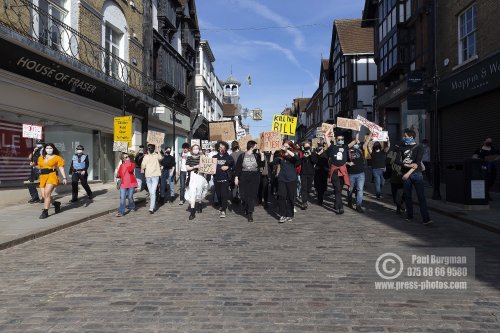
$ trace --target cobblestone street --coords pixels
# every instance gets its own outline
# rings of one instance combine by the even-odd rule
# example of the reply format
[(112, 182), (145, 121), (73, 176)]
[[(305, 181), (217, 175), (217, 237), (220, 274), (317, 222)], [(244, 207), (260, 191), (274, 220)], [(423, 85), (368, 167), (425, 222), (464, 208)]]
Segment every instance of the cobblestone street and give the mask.
[[(229, 213), (226, 219), (219, 219), (216, 210), (209, 206), (193, 221), (189, 221), (185, 206), (166, 204), (153, 216), (143, 207), (121, 219), (110, 214), (0, 252), (0, 332), (349, 332), (500, 332), (500, 243), (496, 234), (436, 214), (432, 217), (436, 223), (431, 227), (406, 222), (391, 209), (371, 201), (366, 204), (366, 214), (362, 215), (349, 209), (340, 217), (327, 209), (313, 205), (306, 211), (298, 211), (294, 222), (278, 224), (275, 216), (258, 207), (254, 216), (256, 223), (248, 223), (239, 211)], [(474, 247), (476, 251), (476, 280), (469, 285), (467, 291), (378, 291), (374, 289), (376, 256), (389, 250), (409, 250), (420, 247)]]

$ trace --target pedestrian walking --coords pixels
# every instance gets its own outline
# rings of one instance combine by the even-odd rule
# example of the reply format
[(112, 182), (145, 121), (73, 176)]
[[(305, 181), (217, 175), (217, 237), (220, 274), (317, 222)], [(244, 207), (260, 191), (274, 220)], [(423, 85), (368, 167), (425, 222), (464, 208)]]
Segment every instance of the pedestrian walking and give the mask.
[(217, 166), (215, 175), (213, 176), (215, 188), (215, 192), (217, 193), (218, 202), (220, 203), (219, 214), (219, 218), (225, 218), (228, 205), (227, 201), (230, 199), (230, 188), (229, 183), (231, 179), (234, 166), (234, 160), (227, 152), (230, 146), (226, 143), (228, 142), (220, 141), (215, 145), (215, 149), (219, 152), (213, 157), (217, 159)]
[(88, 155), (84, 154), (84, 148), (81, 144), (76, 147), (76, 153), (73, 155), (69, 171), (69, 173), (72, 177), (72, 199), (69, 201), (73, 203), (78, 201), (78, 183), (80, 182), (82, 186), (86, 192), (89, 199), (93, 198), (92, 192), (88, 184), (87, 179), (88, 179), (89, 159)]
[(274, 160), (274, 164), (278, 166), (277, 176), (278, 180), (278, 198), (280, 217), (279, 223), (289, 222), (293, 221), (294, 215), (294, 209), (296, 197), (297, 180), (298, 178), (296, 165), (299, 160), (299, 156), (294, 151), (294, 145), (292, 141), (285, 141), (282, 147), (278, 157)]
[(270, 152), (263, 152), (263, 159), (264, 165), (261, 169), (261, 177), (258, 195), (257, 205), (263, 202), (264, 209), (268, 209), (269, 195), (269, 186), (271, 182), (272, 168), (272, 163), (274, 159), (274, 155)]
[(61, 209), (61, 203), (57, 201), (52, 201), (52, 193), (56, 187), (60, 184), (60, 180), (57, 174), (57, 170), (63, 179), (62, 184), (67, 185), (67, 180), (64, 168), (65, 163), (64, 159), (60, 157), (60, 153), (53, 143), (47, 143), (44, 147), (42, 154), (38, 159), (37, 167), (40, 171), (40, 187), (44, 201), (44, 208), (39, 218), (44, 219), (49, 216), (48, 211), (50, 207), (51, 203), (53, 203), (56, 215)]
[[(297, 178), (297, 187), (296, 192), (297, 190), (296, 197), (299, 201), (300, 200), (302, 199), (302, 189), (301, 176), (300, 178), (302, 166), (300, 162), (301, 159), (303, 155), (300, 145), (296, 144), (293, 145), (293, 150), (294, 154), (298, 155), (298, 159), (299, 159), (296, 163), (296, 169), (298, 177)], [(294, 212), (296, 212), (296, 210), (294, 207)]]
[(186, 187), (184, 198), (188, 201), (190, 213), (189, 220), (193, 220), (196, 216), (196, 212), (202, 213), (202, 199), (206, 196), (208, 189), (208, 184), (204, 176), (199, 174), (200, 152), (200, 146), (195, 144), (191, 147), (191, 151), (186, 160), (186, 168), (187, 172)]
[(353, 208), (353, 199), (352, 197), (355, 191), (356, 193), (356, 211), (362, 213), (365, 211), (362, 207), (365, 179), (365, 170), (366, 162), (363, 151), (359, 142), (358, 135), (356, 137), (356, 141), (353, 146), (349, 148), (349, 156), (347, 164), (347, 170), (349, 178), (350, 188), (348, 192), (347, 202), (349, 208)]
[(382, 146), (381, 142), (375, 142), (369, 149), (369, 153), (371, 157), (371, 162), (372, 176), (374, 180), (375, 186), (376, 198), (380, 200), (385, 180), (384, 175), (386, 168), (387, 152), (390, 147), (389, 141), (386, 147)]
[(188, 172), (186, 167), (186, 163), (187, 159), (190, 154), (190, 147), (189, 143), (186, 142), (182, 144), (182, 150), (179, 155), (178, 169), (176, 169), (180, 171), (178, 172), (179, 180), (179, 186), (180, 190), (179, 197), (179, 205), (183, 205), (185, 202), (185, 195), (187, 175)]
[[(345, 184), (350, 189), (350, 183), (346, 165), (348, 158), (349, 149), (356, 143), (356, 139), (347, 145), (345, 143), (344, 136), (339, 132), (336, 137), (333, 138), (333, 146), (331, 143), (327, 135), (325, 133), (324, 139), (326, 143), (327, 153), (330, 163), (330, 168), (328, 177), (331, 181), (334, 189), (335, 199), (334, 210), (335, 208), (337, 214), (343, 214), (342, 190)], [(337, 127), (334, 123), (333, 128)]]
[[(138, 187), (138, 183), (135, 174), (136, 165), (132, 162), (133, 156), (123, 152), (120, 157), (121, 161), (120, 167), (118, 168), (117, 175), (117, 187), (120, 192), (120, 204), (116, 216), (121, 217), (125, 215), (125, 207), (130, 211), (135, 211), (136, 208), (133, 196), (136, 188)], [(128, 208), (126, 202), (128, 198)]]
[(247, 144), (247, 151), (239, 156), (236, 162), (234, 184), (239, 187), (242, 200), (244, 204), (245, 215), (247, 216), (248, 222), (253, 222), (253, 216), (255, 205), (255, 201), (257, 200), (261, 177), (260, 167), (261, 169), (264, 165), (264, 154), (258, 152), (256, 141), (250, 140)]
[(403, 174), (402, 178), (404, 183), (404, 192), (406, 207), (406, 221), (411, 222), (413, 218), (413, 212), (412, 189), (414, 187), (416, 191), (419, 203), (420, 210), (424, 225), (432, 224), (432, 221), (429, 216), (425, 194), (424, 184), (422, 170), (423, 170), (422, 165), (423, 147), (416, 143), (415, 139), (416, 135), (415, 131), (411, 129), (404, 129), (403, 144), (401, 150), (401, 156), (398, 160), (402, 168)]
[(43, 143), (41, 140), (37, 140), (36, 145), (31, 154), (27, 157), (30, 161), (30, 168), (31, 166), (30, 175), (28, 188), (31, 198), (31, 199), (27, 202), (31, 204), (40, 202), (40, 199), (36, 184), (39, 180), (40, 171), (37, 167), (38, 159), (42, 155), (43, 149)]
[(315, 163), (314, 186), (317, 196), (317, 202), (319, 206), (323, 205), (324, 199), (324, 193), (326, 192), (328, 184), (328, 175), (329, 171), (328, 158), (327, 152), (325, 148), (325, 143), (320, 143), (316, 150), (317, 162)]
[(161, 174), (161, 167), (160, 163), (162, 156), (158, 154), (156, 146), (153, 144), (147, 144), (148, 152), (144, 156), (141, 166), (141, 173), (145, 175), (147, 185), (150, 196), (150, 202), (149, 213), (154, 214), (156, 207), (156, 199), (157, 189), (159, 181)]
[[(162, 168), (161, 178), (160, 183), (160, 202), (162, 205), (166, 201), (173, 203), (175, 198), (175, 185), (174, 178), (175, 172), (175, 163), (176, 165), (175, 157), (171, 155), (171, 147), (167, 146), (163, 155), (163, 157), (160, 163)], [(168, 190), (168, 197), (167, 194), (167, 188)]]
[(311, 192), (313, 184), (315, 172), (315, 164), (317, 163), (318, 159), (316, 152), (311, 150), (311, 141), (305, 141), (303, 147), (300, 158), (300, 172), (301, 194), (301, 209), (306, 210), (308, 209), (309, 196)]
[(141, 173), (141, 167), (142, 161), (144, 157), (144, 146), (140, 145), (137, 153), (134, 158), (135, 162), (135, 176), (138, 183), (137, 191), (139, 192), (143, 190), (143, 186), (145, 182), (144, 179), (144, 174)]
[[(231, 193), (231, 200), (233, 204), (239, 204), (241, 200), (241, 197), (239, 192), (239, 188), (236, 184), (235, 186), (234, 177), (232, 177), (232, 179), (230, 183)], [(234, 140), (231, 144), (231, 156), (235, 162), (238, 161), (239, 157), (245, 153), (245, 152), (240, 149), (239, 142)]]
[(492, 201), (491, 197), (490, 192), (492, 188), (495, 184), (497, 175), (497, 171), (495, 163), (500, 160), (500, 150), (493, 148), (493, 142), (492, 138), (486, 138), (481, 147), (476, 150), (473, 155), (473, 158), (480, 159), (483, 161), (483, 166), (486, 170), (486, 198), (488, 201)]

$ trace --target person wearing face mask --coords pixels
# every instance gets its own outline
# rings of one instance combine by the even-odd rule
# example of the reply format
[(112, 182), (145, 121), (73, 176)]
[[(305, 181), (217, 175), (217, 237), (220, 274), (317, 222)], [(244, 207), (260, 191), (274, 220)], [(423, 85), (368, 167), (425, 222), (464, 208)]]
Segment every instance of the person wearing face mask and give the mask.
[(294, 151), (294, 143), (291, 141), (285, 141), (277, 157), (275, 158), (273, 163), (279, 167), (279, 171), (277, 176), (278, 180), (278, 200), (280, 215), (279, 223), (292, 222), (294, 217), (294, 208), (296, 197), (297, 178), (298, 178), (296, 167), (296, 163), (299, 161), (299, 157)]
[(213, 178), (214, 179), (215, 191), (217, 194), (220, 203), (219, 214), (219, 218), (225, 218), (226, 214), (227, 206), (228, 206), (227, 202), (230, 198), (230, 190), (229, 183), (231, 179), (231, 174), (233, 171), (234, 165), (234, 161), (232, 157), (227, 153), (229, 146), (226, 142), (220, 141), (216, 144), (215, 148), (219, 153), (213, 157), (217, 159), (217, 165), (216, 172)]
[(179, 204), (179, 205), (183, 205), (185, 202), (185, 197), (184, 199), (185, 194), (187, 174), (186, 162), (188, 157), (190, 154), (190, 147), (189, 143), (186, 142), (182, 144), (182, 150), (180, 154), (179, 155), (179, 160), (178, 173), (180, 189)]
[(153, 144), (147, 144), (148, 152), (144, 157), (141, 166), (141, 173), (145, 175), (146, 179), (146, 182), (150, 196), (150, 204), (149, 213), (154, 214), (156, 207), (156, 194), (159, 181), (161, 174), (161, 167), (160, 163), (162, 156), (156, 152), (156, 146)]
[(320, 143), (316, 151), (317, 160), (315, 164), (314, 185), (316, 191), (317, 197), (317, 202), (319, 206), (323, 205), (324, 197), (324, 193), (326, 192), (328, 185), (328, 174), (329, 170), (328, 159), (325, 148), (325, 143)]
[(357, 135), (356, 140), (353, 146), (349, 150), (349, 156), (347, 164), (347, 169), (349, 177), (350, 186), (350, 190), (348, 192), (347, 203), (348, 201), (348, 207), (353, 208), (353, 201), (352, 197), (355, 190), (356, 192), (356, 211), (362, 213), (364, 212), (362, 205), (364, 189), (365, 177), (365, 169), (366, 161), (364, 157), (364, 153), (362, 149)]
[(487, 173), (486, 178), (486, 198), (488, 201), (492, 201), (490, 191), (495, 184), (497, 173), (495, 162), (500, 161), (500, 150), (493, 148), (492, 138), (486, 138), (482, 146), (475, 151), (471, 158), (480, 159), (484, 162), (483, 167), (486, 168)]
[(135, 175), (138, 185), (136, 191), (140, 192), (141, 191), (143, 190), (144, 178), (143, 180), (144, 176), (141, 172), (141, 167), (142, 161), (144, 157), (144, 146), (140, 144), (139, 149), (134, 158), (135, 164)]
[(236, 186), (239, 186), (241, 198), (244, 204), (245, 214), (247, 216), (248, 222), (253, 222), (253, 215), (255, 204), (258, 194), (261, 178), (260, 168), (264, 167), (264, 153), (259, 153), (256, 148), (257, 144), (255, 141), (251, 140), (247, 144), (247, 151), (243, 154), (241, 154), (236, 162), (235, 171), (235, 177), (234, 181)]
[(386, 171), (386, 167), (387, 153), (390, 147), (389, 141), (386, 148), (382, 147), (382, 142), (375, 142), (368, 148), (371, 158), (371, 162), (372, 176), (374, 180), (375, 186), (376, 195), (377, 199), (381, 199), (381, 192), (383, 188), (385, 180), (384, 177), (384, 172)]
[(138, 185), (137, 180), (134, 174), (135, 168), (135, 164), (131, 160), (133, 156), (126, 153), (121, 153), (121, 164), (117, 172), (117, 179), (121, 180), (119, 189), (120, 191), (120, 205), (116, 216), (121, 217), (125, 215), (126, 201), (128, 197), (128, 209), (133, 212), (136, 211), (136, 208), (133, 196), (134, 190)]
[(413, 216), (412, 187), (415, 187), (419, 203), (420, 210), (424, 226), (433, 223), (429, 216), (426, 200), (422, 170), (422, 162), (423, 150), (422, 146), (418, 145), (415, 140), (416, 134), (414, 130), (410, 129), (405, 129), (403, 139), (400, 155), (397, 159), (398, 163), (401, 165), (403, 174), (403, 184), (406, 209), (406, 221), (411, 223)]
[(37, 140), (36, 145), (32, 152), (28, 158), (30, 161), (31, 171), (29, 181), (30, 179), (30, 185), (29, 183), (28, 188), (31, 198), (31, 199), (27, 202), (31, 204), (40, 202), (38, 191), (35, 184), (39, 179), (39, 169), (36, 167), (38, 162), (38, 158), (42, 155), (43, 149), (43, 143), (41, 140)]
[[(347, 162), (349, 149), (356, 143), (359, 133), (356, 138), (356, 139), (347, 145), (345, 144), (344, 137), (340, 132), (334, 139), (332, 145), (326, 133), (324, 137), (327, 149), (327, 153), (330, 163), (330, 168), (328, 177), (331, 181), (334, 188), (335, 198), (335, 207), (337, 214), (343, 214), (344, 212), (342, 200), (342, 190), (344, 185), (347, 185), (348, 189), (350, 188), (350, 183), (346, 165)], [(334, 129), (337, 125), (333, 125)]]
[(315, 172), (315, 165), (318, 161), (318, 156), (315, 152), (311, 150), (311, 141), (305, 141), (303, 147), (302, 156), (299, 156), (300, 160), (300, 171), (301, 195), (302, 205), (301, 209), (306, 210), (308, 209), (309, 195), (311, 191), (313, 183)]
[[(60, 153), (53, 143), (46, 143), (42, 155), (38, 157), (37, 167), (40, 171), (40, 186), (42, 194), (44, 198), (44, 208), (39, 218), (44, 219), (48, 217), (48, 210), (52, 202), (52, 193), (56, 187), (60, 184), (60, 181), (57, 172), (58, 170), (62, 177), (64, 186), (67, 182), (64, 166), (65, 162), (63, 158), (59, 156)], [(57, 201), (53, 201), (56, 215), (61, 209), (61, 203)]]
[(196, 216), (196, 212), (202, 213), (202, 199), (206, 196), (208, 189), (208, 183), (205, 178), (199, 174), (199, 167), (201, 154), (199, 145), (194, 144), (191, 148), (191, 152), (186, 161), (186, 168), (188, 173), (188, 177), (186, 183), (185, 199), (187, 200), (190, 206), (190, 213), (189, 220), (193, 220)]
[[(239, 157), (245, 153), (245, 152), (240, 149), (238, 141), (233, 141), (231, 144), (231, 156), (235, 162), (238, 161)], [(241, 201), (239, 190), (238, 186), (234, 184), (233, 180), (230, 185), (231, 189), (232, 201), (232, 203), (236, 205), (240, 203)]]
[[(162, 171), (160, 184), (160, 202), (161, 204), (165, 202), (165, 200), (173, 202), (175, 197), (174, 179), (175, 165), (175, 158), (171, 154), (171, 147), (166, 147), (165, 152), (161, 161)], [(169, 194), (168, 198), (166, 197), (167, 185), (169, 189)]]
[(69, 171), (69, 173), (72, 177), (72, 199), (69, 201), (73, 203), (78, 201), (78, 182), (80, 181), (82, 186), (85, 190), (89, 199), (92, 199), (92, 192), (87, 182), (88, 174), (89, 162), (88, 155), (84, 154), (84, 148), (81, 144), (76, 147), (76, 154), (73, 155)]

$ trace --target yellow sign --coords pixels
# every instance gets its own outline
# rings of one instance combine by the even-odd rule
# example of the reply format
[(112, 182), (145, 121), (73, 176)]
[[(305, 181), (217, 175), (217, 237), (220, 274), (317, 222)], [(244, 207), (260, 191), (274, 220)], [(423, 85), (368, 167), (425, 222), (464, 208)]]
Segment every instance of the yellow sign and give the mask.
[(272, 127), (272, 131), (280, 132), (282, 134), (291, 136), (295, 136), (296, 129), (297, 125), (297, 117), (295, 117), (284, 115), (274, 115), (273, 120)]
[(123, 117), (115, 117), (114, 120), (114, 141), (128, 142), (128, 146), (131, 147), (132, 145), (132, 116), (125, 116)]

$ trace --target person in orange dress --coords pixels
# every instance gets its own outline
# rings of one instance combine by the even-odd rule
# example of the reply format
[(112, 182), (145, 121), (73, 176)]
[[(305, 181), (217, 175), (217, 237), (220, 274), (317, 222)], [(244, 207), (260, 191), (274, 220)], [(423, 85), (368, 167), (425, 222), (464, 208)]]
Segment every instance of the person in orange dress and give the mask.
[[(63, 180), (63, 184), (67, 183), (64, 167), (65, 162), (55, 145), (51, 143), (46, 143), (43, 152), (39, 158), (37, 168), (40, 169), (40, 187), (42, 195), (44, 199), (44, 208), (39, 218), (44, 219), (48, 217), (48, 210), (50, 207), (52, 200), (52, 191), (60, 184), (60, 180), (57, 174), (58, 169)], [(56, 214), (60, 212), (61, 203), (57, 201), (53, 201)]]

